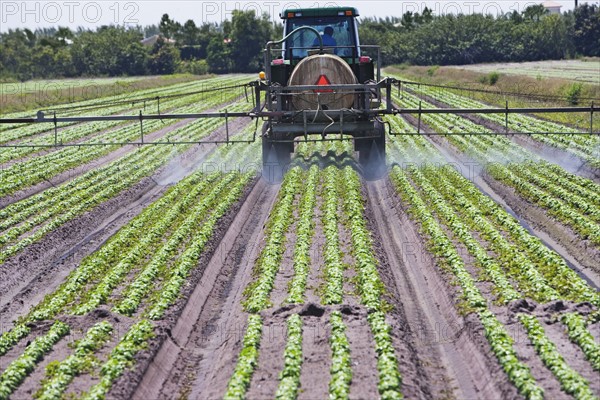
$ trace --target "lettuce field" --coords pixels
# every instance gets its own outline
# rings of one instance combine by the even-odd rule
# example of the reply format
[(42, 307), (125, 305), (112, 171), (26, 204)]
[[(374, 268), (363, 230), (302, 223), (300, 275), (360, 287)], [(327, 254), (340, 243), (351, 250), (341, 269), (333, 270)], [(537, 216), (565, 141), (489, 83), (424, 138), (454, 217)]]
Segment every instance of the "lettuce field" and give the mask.
[[(45, 124), (0, 124), (0, 207), (0, 399), (215, 399), (347, 399), (455, 398), (592, 399), (600, 397), (600, 136), (531, 115), (511, 115), (507, 125), (503, 115), (477, 114), (437, 114), (388, 116), (385, 121), (396, 135), (387, 135), (387, 176), (375, 181), (364, 180), (352, 140), (298, 142), (281, 184), (270, 184), (261, 178), (261, 139), (252, 142), (256, 121), (231, 118), (226, 130), (223, 118), (191, 119), (139, 121), (60, 124), (57, 131)], [(112, 105), (96, 108), (93, 100), (76, 104), (87, 116), (136, 115), (145, 107), (171, 113), (247, 111), (252, 107), (242, 87), (253, 75), (227, 75), (103, 98)], [(486, 108), (485, 104), (453, 92), (414, 85), (394, 93), (392, 100), (397, 108)], [(132, 103), (127, 99), (156, 96), (160, 90), (161, 105)], [(227, 136), (248, 144), (194, 144), (202, 140), (222, 140)], [(142, 135), (144, 143), (161, 142), (160, 146), (132, 146)], [(487, 135), (507, 130), (514, 135)], [(203, 89), (219, 89), (207, 96)]]

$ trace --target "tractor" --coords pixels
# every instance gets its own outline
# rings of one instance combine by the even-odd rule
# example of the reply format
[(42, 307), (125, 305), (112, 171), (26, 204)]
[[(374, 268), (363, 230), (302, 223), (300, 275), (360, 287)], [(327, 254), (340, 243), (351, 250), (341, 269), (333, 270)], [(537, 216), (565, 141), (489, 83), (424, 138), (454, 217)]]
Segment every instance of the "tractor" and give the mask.
[[(279, 181), (290, 163), (297, 137), (304, 137), (304, 141), (329, 140), (353, 140), (364, 175), (367, 179), (376, 179), (385, 174), (386, 167), (385, 160), (386, 144), (384, 123), (379, 116), (393, 112), (390, 97), (392, 79), (381, 79), (380, 60), (380, 50), (378, 46), (360, 46), (357, 19), (359, 12), (353, 7), (335, 7), (333, 8), (286, 9), (280, 15), (284, 22), (284, 36), (281, 40), (267, 43), (265, 51), (265, 72), (261, 81), (256, 86), (256, 106), (254, 111), (265, 119), (262, 129), (263, 175), (268, 181)], [(386, 90), (387, 107), (381, 110), (382, 94)]]

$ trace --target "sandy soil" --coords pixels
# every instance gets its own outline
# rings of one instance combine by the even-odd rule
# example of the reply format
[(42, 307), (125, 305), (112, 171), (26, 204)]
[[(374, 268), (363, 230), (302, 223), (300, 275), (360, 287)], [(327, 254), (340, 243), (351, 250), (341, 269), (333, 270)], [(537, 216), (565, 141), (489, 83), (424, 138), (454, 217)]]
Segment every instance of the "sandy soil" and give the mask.
[(229, 225), (213, 257), (206, 261), (206, 266), (184, 307), (179, 318), (173, 318), (169, 335), (158, 344), (141, 383), (132, 394), (132, 398), (172, 398), (174, 393), (189, 394), (193, 399), (200, 393), (212, 393), (213, 398), (222, 394), (233, 369), (247, 320), (241, 309), (242, 292), (251, 277), (251, 270), (262, 240), (262, 230), (279, 188), (259, 181), (247, 198), (236, 216)]
[[(215, 148), (214, 146), (193, 146), (185, 152), (157, 170), (152, 176), (144, 178), (136, 184), (128, 188), (113, 198), (63, 225), (13, 257), (4, 262), (0, 275), (0, 322), (6, 327), (17, 317), (26, 313), (31, 305), (36, 304), (47, 294), (52, 292), (73, 269), (77, 267), (82, 259), (102, 246), (107, 239), (151, 203), (160, 197), (166, 188), (194, 171)], [(217, 129), (208, 136), (212, 139), (224, 138), (226, 130), (222, 127)], [(239, 119), (233, 122), (232, 127), (239, 128), (244, 122)], [(88, 169), (94, 167), (87, 164)]]

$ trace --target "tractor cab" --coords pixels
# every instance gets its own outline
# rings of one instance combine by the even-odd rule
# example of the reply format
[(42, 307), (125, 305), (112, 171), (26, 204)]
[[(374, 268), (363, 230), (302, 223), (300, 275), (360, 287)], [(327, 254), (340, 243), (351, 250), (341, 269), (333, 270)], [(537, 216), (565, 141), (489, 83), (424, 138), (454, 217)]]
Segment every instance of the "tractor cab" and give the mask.
[[(357, 18), (359, 14), (356, 8), (350, 7), (336, 7), (332, 8), (298, 9), (287, 9), (279, 15), (284, 21), (284, 37), (288, 38), (283, 42), (280, 56), (270, 61), (271, 81), (284, 85), (288, 82), (291, 72), (298, 63), (307, 57), (320, 53), (331, 54), (339, 57), (347, 63), (360, 83), (375, 79), (375, 69), (374, 60), (367, 56), (361, 57), (362, 53), (359, 39)], [(323, 43), (323, 50), (320, 49), (319, 35)]]
[[(351, 63), (360, 56), (357, 21), (358, 12), (353, 8), (333, 8), (331, 9), (299, 10), (295, 9), (284, 11), (280, 16), (285, 20), (284, 29), (284, 36), (300, 27), (307, 26), (315, 28), (323, 39), (326, 51), (339, 56)], [(304, 30), (284, 42), (283, 59), (296, 63), (301, 59), (318, 50), (319, 44), (315, 31), (309, 30)]]

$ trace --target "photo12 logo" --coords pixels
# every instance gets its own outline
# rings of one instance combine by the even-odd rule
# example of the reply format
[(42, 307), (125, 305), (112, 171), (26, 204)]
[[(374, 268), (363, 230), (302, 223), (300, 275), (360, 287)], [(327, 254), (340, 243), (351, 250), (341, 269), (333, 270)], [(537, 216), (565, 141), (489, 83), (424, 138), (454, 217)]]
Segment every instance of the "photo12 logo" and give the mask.
[(82, 1), (84, 2), (70, 1), (59, 2), (49, 1), (1, 1), (0, 6), (0, 20), (2, 24), (12, 24), (19, 23), (25, 25), (47, 23), (45, 24), (68, 25), (95, 24), (136, 25), (141, 22), (137, 17), (140, 10), (139, 2)]
[(202, 22), (211, 22), (231, 20), (234, 11), (236, 10), (245, 12), (250, 11), (254, 11), (257, 16), (268, 14), (274, 22), (279, 22), (279, 14), (282, 10), (304, 8), (315, 8), (338, 7), (344, 4), (330, 1), (320, 2), (316, 2), (312, 1), (308, 2), (303, 1), (289, 2), (268, 1), (258, 2), (244, 1), (240, 2), (224, 1), (217, 2), (205, 1), (201, 2), (201, 10)]

